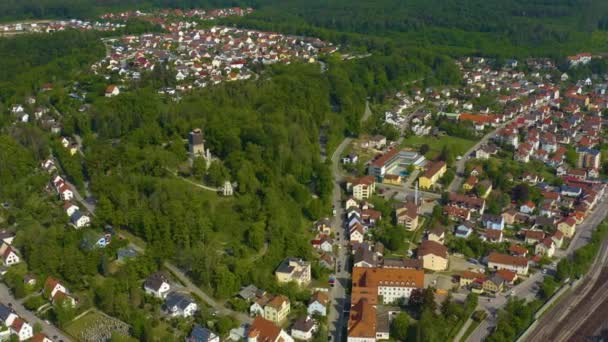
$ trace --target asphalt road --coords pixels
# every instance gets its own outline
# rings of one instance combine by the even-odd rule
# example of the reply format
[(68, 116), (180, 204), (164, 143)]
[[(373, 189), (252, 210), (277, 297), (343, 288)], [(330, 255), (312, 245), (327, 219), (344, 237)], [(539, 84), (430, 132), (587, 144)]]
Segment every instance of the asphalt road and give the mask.
[(504, 127), (508, 124), (515, 120), (518, 116), (506, 122), (499, 125), (492, 131), (487, 134), (473, 146), (463, 155), (461, 159), (456, 162), (456, 174), (453, 180), (448, 187), (448, 192), (455, 192), (459, 190), (464, 180), (464, 174), (466, 163), (470, 159), (469, 156), (483, 145), (496, 136), (497, 131)]
[[(334, 286), (330, 291), (330, 296), (331, 302), (328, 317), (329, 334), (333, 337), (333, 341), (339, 341), (346, 340), (346, 336), (341, 336), (347, 322), (343, 311), (350, 308), (350, 300), (346, 293), (346, 287), (349, 286), (351, 277), (347, 263), (349, 249), (345, 244), (349, 235), (346, 225), (344, 207), (343, 209), (341, 194), (341, 185), (345, 178), (340, 167), (340, 158), (345, 148), (352, 142), (353, 138), (345, 138), (339, 145), (333, 153), (331, 159), (332, 163), (333, 185), (332, 203), (336, 213), (332, 220), (332, 226), (336, 233), (340, 233), (337, 240), (340, 247), (336, 256), (336, 263), (341, 265), (340, 272), (334, 272), (336, 278), (336, 282)], [(369, 105), (367, 101), (364, 114), (361, 119), (362, 123), (372, 115)]]
[[(576, 235), (574, 236), (568, 249), (564, 251), (559, 251), (555, 256), (560, 259), (571, 256), (575, 250), (588, 243), (593, 230), (605, 219), (608, 213), (608, 202), (605, 195), (596, 206), (596, 207), (582, 224), (578, 226)], [(488, 318), (482, 322), (474, 332), (470, 335), (469, 340), (475, 342), (485, 340), (493, 328), (496, 324), (496, 312), (506, 303), (507, 299), (504, 295), (500, 295), (488, 303), (486, 299), (480, 299), (480, 307), (486, 310), (489, 314)], [(536, 296), (537, 289), (537, 285), (542, 282), (544, 275), (540, 272), (536, 272), (523, 282), (514, 287), (516, 297), (523, 298), (530, 300)], [(544, 322), (538, 325), (542, 331), (529, 335), (537, 337), (528, 339), (530, 341), (543, 341), (542, 336), (552, 329), (561, 329), (561, 327), (554, 319), (548, 322)], [(563, 306), (561, 301), (554, 310), (563, 310), (568, 306)], [(598, 265), (588, 273), (593, 275), (597, 273), (597, 268), (602, 266)], [(577, 296), (583, 298), (587, 293), (582, 293)], [(546, 314), (542, 318), (553, 316)], [(566, 305), (572, 305), (571, 303)]]
[(0, 283), (0, 302), (8, 306), (10, 303), (12, 306), (12, 308), (16, 313), (18, 315), (27, 321), (30, 325), (34, 326), (34, 324), (39, 323), (43, 328), (42, 332), (46, 334), (50, 338), (54, 341), (72, 341), (72, 339), (68, 337), (56, 327), (52, 325), (45, 322), (36, 316), (30, 311), (25, 308), (21, 303), (13, 297), (8, 288), (4, 283)]
[[(579, 287), (568, 296), (562, 299), (551, 309), (542, 316), (535, 330), (528, 335), (526, 341), (538, 341), (554, 335), (561, 340), (568, 340), (578, 327), (585, 322), (585, 316), (594, 312), (594, 305), (601, 304), (607, 297), (608, 293), (606, 284), (598, 283), (601, 273), (608, 265), (608, 240), (603, 242), (599, 255)], [(605, 219), (608, 212), (608, 202), (604, 196), (589, 217), (580, 226), (565, 255), (569, 256), (577, 249), (586, 244), (594, 229)], [(592, 289), (600, 287), (602, 291), (592, 291)], [(583, 302), (583, 308), (575, 309)]]

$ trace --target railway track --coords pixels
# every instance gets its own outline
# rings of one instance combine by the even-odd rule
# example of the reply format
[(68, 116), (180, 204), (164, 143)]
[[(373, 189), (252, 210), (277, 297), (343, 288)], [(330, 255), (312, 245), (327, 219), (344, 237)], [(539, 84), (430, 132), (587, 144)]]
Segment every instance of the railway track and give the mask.
[(572, 294), (565, 299), (561, 301), (552, 309), (543, 315), (539, 321), (538, 328), (526, 338), (526, 341), (566, 341), (571, 336), (578, 336), (574, 334), (585, 321), (585, 318), (591, 314), (596, 306), (608, 299), (608, 269), (607, 265), (608, 253), (608, 239), (603, 242), (597, 257), (592, 265), (588, 274), (584, 279), (582, 284), (577, 287)]

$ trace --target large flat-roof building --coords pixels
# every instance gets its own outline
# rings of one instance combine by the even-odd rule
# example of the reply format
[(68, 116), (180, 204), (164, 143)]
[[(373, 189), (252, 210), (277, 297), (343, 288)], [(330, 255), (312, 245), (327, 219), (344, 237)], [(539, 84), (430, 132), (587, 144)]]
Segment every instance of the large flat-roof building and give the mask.
[(421, 169), (426, 165), (426, 161), (425, 157), (417, 152), (395, 148), (392, 148), (382, 155), (371, 161), (370, 165), (368, 167), (368, 174), (381, 180), (387, 175), (397, 175), (401, 176), (405, 175), (407, 169), (410, 165), (414, 165), (417, 168)]

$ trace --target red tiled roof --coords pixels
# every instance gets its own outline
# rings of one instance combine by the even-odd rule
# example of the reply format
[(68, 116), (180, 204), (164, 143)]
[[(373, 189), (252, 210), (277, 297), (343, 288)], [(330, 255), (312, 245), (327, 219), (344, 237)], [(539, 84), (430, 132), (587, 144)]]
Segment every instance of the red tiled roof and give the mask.
[(491, 252), (488, 258), (488, 262), (490, 262), (500, 264), (518, 266), (525, 266), (528, 264), (528, 260), (526, 258), (520, 257), (511, 256), (509, 255), (496, 252)]

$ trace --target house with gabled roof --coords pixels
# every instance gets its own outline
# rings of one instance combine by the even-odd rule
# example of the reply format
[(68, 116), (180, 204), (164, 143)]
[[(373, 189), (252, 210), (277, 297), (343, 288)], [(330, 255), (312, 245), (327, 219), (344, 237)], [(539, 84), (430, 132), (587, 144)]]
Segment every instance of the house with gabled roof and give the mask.
[(145, 280), (144, 285), (143, 284), (145, 293), (154, 296), (154, 297), (164, 299), (168, 294), (171, 289), (171, 286), (165, 274), (161, 272), (156, 272), (151, 275)]
[(14, 334), (18, 336), (19, 341), (24, 341), (30, 339), (33, 335), (33, 327), (23, 319), (19, 317), (15, 318), (10, 326), (10, 330), (12, 334)]
[(520, 275), (527, 275), (528, 271), (528, 261), (526, 258), (513, 256), (496, 252), (492, 252), (488, 257), (488, 268), (496, 270), (505, 269), (510, 270)]

